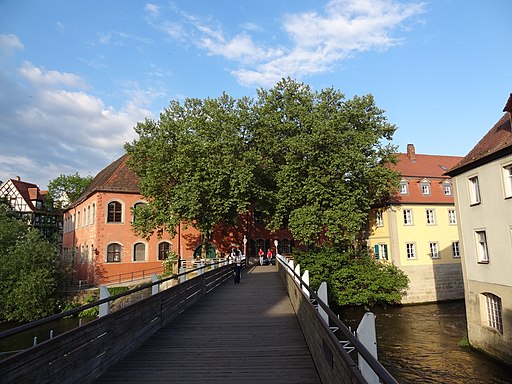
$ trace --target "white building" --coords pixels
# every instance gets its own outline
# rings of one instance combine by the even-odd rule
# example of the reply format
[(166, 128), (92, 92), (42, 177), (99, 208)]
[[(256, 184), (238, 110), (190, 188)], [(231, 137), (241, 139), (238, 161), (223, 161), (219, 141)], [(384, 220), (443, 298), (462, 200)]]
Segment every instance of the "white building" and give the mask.
[(455, 198), (459, 219), (459, 232), (462, 250), (462, 259), (469, 341), (472, 346), (508, 363), (512, 363), (512, 170), (512, 93), (504, 109), (505, 114), (467, 155), (459, 164), (446, 173), (453, 178), (456, 194)]

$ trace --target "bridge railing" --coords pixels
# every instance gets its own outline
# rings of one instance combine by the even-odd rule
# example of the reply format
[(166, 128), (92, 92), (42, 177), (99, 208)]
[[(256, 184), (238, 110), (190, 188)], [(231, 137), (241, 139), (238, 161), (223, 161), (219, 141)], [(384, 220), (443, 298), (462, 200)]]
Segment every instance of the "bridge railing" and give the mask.
[[(71, 316), (75, 316), (86, 309), (111, 303), (115, 300), (146, 291), (147, 297), (140, 299), (136, 305), (129, 305), (105, 316), (100, 317), (81, 326), (57, 335), (34, 346), (30, 346), (0, 361), (0, 378), (2, 383), (91, 383), (110, 366), (121, 360), (128, 354), (137, 348), (157, 331), (168, 324), (207, 293), (232, 276), (232, 266), (226, 262), (219, 262), (203, 266), (134, 288), (123, 293), (110, 297), (37, 321), (14, 328), (0, 333), (0, 344), (9, 338)], [(185, 280), (188, 274), (195, 274), (196, 277)], [(160, 291), (158, 287), (172, 285), (168, 288)], [(169, 284), (170, 280), (175, 280), (175, 284)]]
[[(309, 272), (305, 271), (304, 275), (300, 277), (300, 265), (294, 266), (293, 260), (289, 260), (279, 255), (278, 260), (279, 273), (288, 291), (289, 297), (320, 376), (323, 383), (370, 383), (399, 384), (396, 380), (380, 363), (351, 331), (328, 306), (327, 301), (309, 287)], [(370, 380), (360, 372), (358, 359), (362, 359), (370, 367), (374, 374), (374, 378)]]

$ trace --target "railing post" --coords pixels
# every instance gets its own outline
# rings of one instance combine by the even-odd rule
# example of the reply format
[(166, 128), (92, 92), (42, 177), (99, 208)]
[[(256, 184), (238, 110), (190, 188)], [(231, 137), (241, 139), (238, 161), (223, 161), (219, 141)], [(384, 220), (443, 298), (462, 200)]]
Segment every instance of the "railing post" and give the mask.
[[(357, 329), (356, 336), (366, 348), (375, 358), (377, 361), (377, 345), (376, 340), (375, 315), (370, 312), (366, 312), (363, 317)], [(369, 384), (379, 384), (379, 377), (361, 356), (358, 353), (358, 366), (363, 376)]]
[(179, 274), (180, 274), (179, 278), (179, 282), (180, 284), (185, 282), (186, 278), (185, 271), (186, 273), (186, 269), (185, 265), (182, 264), (181, 268), (179, 270)]
[[(152, 295), (158, 294), (159, 292), (159, 284), (153, 284), (152, 287)], [(156, 273), (153, 273), (152, 278), (152, 282), (155, 283), (158, 281), (158, 277)]]
[[(326, 304), (328, 306), (327, 284), (325, 281), (321, 283), (319, 288), (317, 294), (320, 300)], [(329, 317), (325, 310), (319, 304), (318, 309), (318, 311), (320, 316), (327, 326), (329, 326)]]
[[(108, 315), (109, 313), (110, 306), (110, 302), (106, 302), (99, 305), (99, 317), (102, 317)], [(100, 300), (105, 299), (110, 297), (110, 294), (106, 286), (100, 286)]]

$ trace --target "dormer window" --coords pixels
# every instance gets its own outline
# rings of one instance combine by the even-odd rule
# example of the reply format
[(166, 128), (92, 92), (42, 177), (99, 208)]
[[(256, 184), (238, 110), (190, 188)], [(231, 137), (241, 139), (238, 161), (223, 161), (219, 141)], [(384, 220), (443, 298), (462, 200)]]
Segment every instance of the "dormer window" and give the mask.
[(420, 186), (421, 192), (423, 195), (430, 195), (431, 193), (430, 186), (430, 182), (428, 179), (424, 179), (420, 182)]
[(408, 194), (408, 181), (406, 179), (402, 179), (400, 182), (400, 187), (399, 185), (400, 190), (400, 194), (403, 195)]
[(451, 196), (452, 194), (452, 187), (450, 182), (448, 181), (444, 181), (442, 185), (444, 195), (447, 196)]

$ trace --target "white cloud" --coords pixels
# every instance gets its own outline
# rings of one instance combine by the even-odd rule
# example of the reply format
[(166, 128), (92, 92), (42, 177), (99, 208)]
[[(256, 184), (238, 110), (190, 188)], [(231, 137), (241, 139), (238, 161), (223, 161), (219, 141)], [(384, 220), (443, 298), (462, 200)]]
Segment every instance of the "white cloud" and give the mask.
[(0, 48), (2, 51), (13, 50), (19, 50), (24, 49), (24, 46), (17, 36), (13, 34), (0, 34)]
[(226, 37), (221, 27), (211, 25), (194, 17), (176, 11), (182, 18), (180, 22), (175, 21), (173, 25), (183, 33), (186, 24), (191, 25), (194, 30), (187, 33), (189, 37), (194, 37), (196, 44), (207, 51), (209, 55), (221, 56), (236, 63), (238, 68), (231, 71), (240, 83), (247, 86), (272, 85), (281, 78), (289, 76), (299, 78), (318, 73), (322, 73), (333, 70), (341, 61), (358, 53), (373, 50), (382, 51), (401, 43), (403, 39), (395, 32), (404, 27), (404, 23), (413, 16), (421, 14), (424, 10), (424, 3), (400, 3), (395, 0), (332, 0), (327, 3), (322, 12), (307, 12), (284, 15), (281, 27), (291, 44), (287, 46), (269, 47), (268, 43), (260, 43), (255, 41), (248, 32), (255, 31), (262, 32), (257, 25), (249, 23), (241, 24), (244, 31), (231, 37)]
[(150, 3), (149, 3), (143, 8), (153, 17), (158, 17), (160, 12), (160, 8), (158, 5)]
[(87, 88), (86, 82), (76, 75), (71, 73), (64, 72), (60, 72), (53, 70), (48, 71), (47, 69), (34, 66), (31, 62), (25, 61), (19, 71), (22, 77), (29, 81), (36, 86), (44, 86), (48, 87), (60, 85), (65, 86), (81, 88)]

